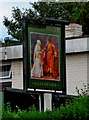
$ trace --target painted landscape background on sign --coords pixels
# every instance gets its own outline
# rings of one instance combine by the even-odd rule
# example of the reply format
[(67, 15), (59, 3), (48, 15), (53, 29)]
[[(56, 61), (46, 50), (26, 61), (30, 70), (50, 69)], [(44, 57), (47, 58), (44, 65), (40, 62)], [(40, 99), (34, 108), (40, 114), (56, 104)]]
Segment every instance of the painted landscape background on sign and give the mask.
[(60, 61), (59, 59), (60, 55), (59, 38), (59, 36), (58, 35), (44, 34), (32, 32), (30, 34), (30, 41), (31, 39), (30, 45), (31, 51), (30, 49), (31, 53), (30, 51), (31, 58), (30, 56), (31, 64), (31, 78), (35, 78), (39, 79), (38, 78), (42, 80), (42, 79), (49, 80), (60, 80), (60, 69), (59, 65)]

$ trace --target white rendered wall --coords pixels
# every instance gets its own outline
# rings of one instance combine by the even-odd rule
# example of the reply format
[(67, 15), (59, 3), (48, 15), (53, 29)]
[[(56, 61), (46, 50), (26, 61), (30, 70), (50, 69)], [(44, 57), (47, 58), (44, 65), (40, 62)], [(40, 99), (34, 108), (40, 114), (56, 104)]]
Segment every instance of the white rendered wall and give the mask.
[[(66, 40), (66, 77), (67, 93), (69, 95), (77, 95), (76, 91), (76, 87), (79, 87), (77, 88), (82, 89), (83, 87), (83, 83), (87, 85), (88, 83), (89, 85), (89, 72), (88, 74), (89, 68), (89, 52), (88, 54), (89, 49), (89, 45), (88, 41), (89, 43), (89, 38), (76, 38), (78, 39), (74, 39)], [(5, 48), (6, 47), (1, 47), (0, 50), (0, 56), (1, 56), (0, 60), (4, 60), (5, 64), (10, 64), (11, 64), (12, 72), (12, 86), (13, 88), (22, 89), (23, 87), (23, 63), (22, 58), (23, 60), (23, 54), (22, 45), (17, 45), (19, 46), (12, 46)], [(7, 55), (7, 59), (4, 59), (4, 56), (6, 50)], [(9, 60), (9, 63), (8, 62)]]
[(22, 60), (17, 60), (19, 61), (15, 60), (17, 61), (12, 61), (11, 65), (12, 67), (11, 66), (12, 72), (12, 88), (21, 89), (23, 89), (23, 64)]
[[(76, 53), (74, 54), (67, 54), (66, 57), (66, 80), (67, 94), (70, 95), (77, 95), (76, 88), (77, 86), (80, 89), (84, 88), (83, 87), (83, 83), (87, 85), (89, 83), (88, 70), (88, 66), (89, 66), (87, 61), (89, 57), (88, 53), (82, 53), (76, 54)], [(23, 87), (23, 61), (21, 60), (17, 61), (12, 61), (12, 74), (13, 72), (12, 77), (12, 87), (15, 88), (22, 89)]]
[(83, 89), (83, 82), (86, 86), (87, 84), (87, 53), (82, 53), (78, 54), (70, 54), (66, 56), (66, 78), (67, 92), (68, 95), (77, 95), (76, 88), (77, 86), (79, 90), (80, 89)]

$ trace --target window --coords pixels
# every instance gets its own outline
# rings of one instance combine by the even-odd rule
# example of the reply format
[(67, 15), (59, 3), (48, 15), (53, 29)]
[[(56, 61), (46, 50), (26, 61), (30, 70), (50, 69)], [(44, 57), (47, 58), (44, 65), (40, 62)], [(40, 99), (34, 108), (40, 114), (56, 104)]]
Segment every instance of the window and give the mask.
[(11, 66), (12, 65), (3, 65), (1, 66), (0, 67), (0, 79), (11, 78), (12, 77)]

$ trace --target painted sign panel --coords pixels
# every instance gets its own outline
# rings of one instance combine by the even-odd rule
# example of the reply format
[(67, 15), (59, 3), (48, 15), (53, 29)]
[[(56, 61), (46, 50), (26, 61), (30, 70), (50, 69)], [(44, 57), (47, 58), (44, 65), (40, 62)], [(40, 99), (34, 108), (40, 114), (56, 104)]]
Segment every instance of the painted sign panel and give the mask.
[(31, 73), (31, 78), (39, 79), (52, 80), (60, 80), (59, 74), (60, 76), (59, 69), (59, 47), (58, 49), (59, 43), (59, 36), (57, 35), (53, 35), (49, 34), (49, 35), (39, 33), (35, 33), (31, 32), (30, 35), (31, 39), (30, 48), (31, 48), (30, 53), (31, 56), (30, 59), (31, 57), (30, 61), (31, 65), (30, 63)]
[(63, 81), (61, 73), (62, 69), (62, 64), (61, 66), (62, 61), (61, 57), (62, 55), (61, 38), (61, 27), (49, 26), (45, 26), (38, 27), (40, 26), (34, 26), (36, 27), (29, 26), (28, 29), (28, 62), (28, 78), (27, 83), (28, 81), (27, 87), (30, 88), (38, 89), (55, 90), (62, 90), (63, 86)]

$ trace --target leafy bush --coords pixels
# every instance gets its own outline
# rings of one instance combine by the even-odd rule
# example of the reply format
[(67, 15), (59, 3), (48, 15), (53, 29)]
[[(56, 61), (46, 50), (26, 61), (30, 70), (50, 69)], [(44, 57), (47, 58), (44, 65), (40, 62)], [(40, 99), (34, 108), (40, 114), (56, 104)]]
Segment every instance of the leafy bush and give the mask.
[(61, 118), (65, 117), (65, 119), (68, 119), (72, 118), (74, 120), (86, 120), (89, 116), (89, 97), (86, 95), (82, 95), (84, 96), (80, 96), (77, 98), (75, 98), (71, 101), (73, 102), (67, 103), (67, 101), (65, 107), (62, 105), (61, 104), (60, 110), (60, 114)]
[(16, 108), (17, 110), (12, 111), (10, 104), (11, 103), (8, 103), (4, 106), (2, 114), (3, 115), (2, 117), (3, 119), (1, 120), (6, 120), (15, 119), (17, 118), (21, 120), (25, 119), (34, 120), (32, 119), (36, 120), (34, 119), (39, 120), (67, 120), (71, 119), (76, 120), (88, 120), (89, 118), (89, 97), (86, 92), (85, 90), (80, 90), (82, 91), (81, 94), (77, 88), (78, 93), (79, 93), (78, 97), (76, 97), (71, 100), (67, 100), (65, 104), (66, 105), (61, 104), (60, 108), (53, 108), (53, 110), (51, 111), (45, 111), (47, 112), (41, 111), (42, 112), (37, 111), (34, 105), (33, 106), (28, 108), (27, 110), (22, 110), (18, 108), (20, 107), (16, 106)]

